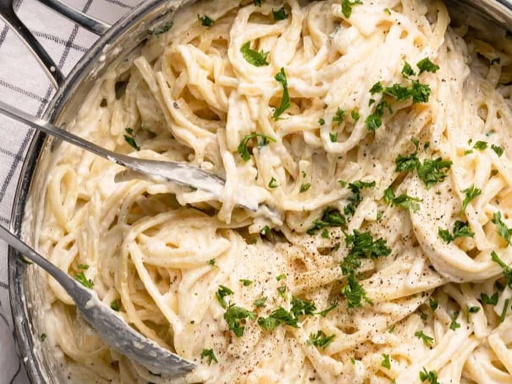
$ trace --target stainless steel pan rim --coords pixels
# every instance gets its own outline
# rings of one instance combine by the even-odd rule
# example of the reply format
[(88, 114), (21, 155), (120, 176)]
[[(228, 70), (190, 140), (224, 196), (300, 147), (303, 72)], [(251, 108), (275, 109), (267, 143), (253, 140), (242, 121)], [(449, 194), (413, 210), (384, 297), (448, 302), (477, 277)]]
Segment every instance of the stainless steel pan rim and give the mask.
[[(138, 6), (131, 10), (101, 36), (81, 59), (66, 78), (45, 110), (44, 118), (53, 123), (58, 122), (61, 118), (62, 111), (77, 92), (85, 95), (90, 89), (101, 72), (102, 68), (119, 58), (125, 57), (126, 53), (134, 49), (143, 42), (148, 32), (172, 17), (173, 12), (188, 0), (145, 0)], [(17, 344), (19, 352), (25, 366), (29, 379), (34, 384), (47, 384), (48, 368), (37, 358), (35, 350), (37, 341), (37, 335), (33, 330), (31, 313), (26, 298), (25, 278), (28, 265), (23, 263), (17, 251), (9, 246), (8, 255), (8, 268), (10, 301)], [(22, 166), (11, 213), (10, 229), (18, 236), (23, 237), (22, 230), (33, 177), (38, 166), (38, 161), (47, 139), (47, 135), (40, 133), (35, 133), (27, 151), (27, 155)]]

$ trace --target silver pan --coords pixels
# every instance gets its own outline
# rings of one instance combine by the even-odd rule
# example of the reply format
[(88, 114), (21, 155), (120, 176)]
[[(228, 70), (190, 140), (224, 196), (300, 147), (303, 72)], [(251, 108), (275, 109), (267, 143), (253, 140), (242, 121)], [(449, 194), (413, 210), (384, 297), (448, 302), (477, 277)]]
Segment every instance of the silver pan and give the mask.
[[(50, 70), (54, 65), (46, 53), (40, 49), (36, 49), (41, 62), (48, 70), (54, 83), (57, 87), (57, 92), (45, 112), (44, 118), (57, 125), (64, 126), (73, 119), (80, 107), (84, 97), (103, 73), (105, 68), (121, 61), (137, 50), (148, 36), (148, 30), (152, 30), (171, 20), (176, 10), (180, 7), (195, 0), (147, 0), (126, 15), (112, 27), (79, 14), (62, 6), (58, 0), (40, 0), (42, 2), (101, 36), (91, 49), (86, 53), (66, 79), (57, 71)], [(9, 248), (9, 274), (11, 303), (18, 346), (30, 379), (33, 384), (54, 384), (67, 382), (66, 377), (62, 377), (63, 372), (41, 346), (38, 335), (40, 317), (33, 304), (43, 300), (36, 287), (39, 283), (39, 277), (32, 272), (32, 268), (23, 263), (14, 249)], [(22, 168), (11, 216), (11, 230), (31, 245), (34, 232), (34, 221), (37, 216), (33, 214), (32, 205), (37, 199), (45, 172), (46, 160), (52, 152), (52, 142), (43, 134), (37, 132), (32, 141)], [(450, 0), (449, 8), (454, 18), (463, 18), (476, 15), (484, 15), (488, 20), (512, 30), (512, 0)], [(31, 40), (27, 29), (25, 39)], [(214, 0), (220, 4), (223, 0)]]

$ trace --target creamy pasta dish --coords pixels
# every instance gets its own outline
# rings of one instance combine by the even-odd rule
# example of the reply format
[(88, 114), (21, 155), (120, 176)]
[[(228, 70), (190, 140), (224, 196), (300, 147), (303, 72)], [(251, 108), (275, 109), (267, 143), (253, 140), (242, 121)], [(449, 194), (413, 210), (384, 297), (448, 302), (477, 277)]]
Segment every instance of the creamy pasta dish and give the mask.
[[(197, 369), (183, 378), (171, 378), (138, 365), (106, 346), (79, 314), (64, 290), (52, 279), (46, 278), (49, 299), (43, 346), (56, 348), (64, 367), (71, 367), (68, 381), (84, 383), (488, 383), (512, 383), (512, 154), (511, 143), (512, 42), (508, 33), (493, 26), (451, 21), (446, 6), (439, 1), (405, 0), (246, 1), (201, 1), (180, 8), (172, 21), (154, 29), (139, 56), (110, 70), (89, 94), (70, 130), (108, 149), (140, 158), (186, 162), (225, 179), (220, 198), (200, 189), (127, 175), (122, 167), (64, 143), (55, 152), (44, 193), (37, 246), (39, 251), (99, 296), (131, 326), (160, 345), (197, 364)], [(254, 213), (240, 205), (241, 195), (258, 203), (261, 209)]]

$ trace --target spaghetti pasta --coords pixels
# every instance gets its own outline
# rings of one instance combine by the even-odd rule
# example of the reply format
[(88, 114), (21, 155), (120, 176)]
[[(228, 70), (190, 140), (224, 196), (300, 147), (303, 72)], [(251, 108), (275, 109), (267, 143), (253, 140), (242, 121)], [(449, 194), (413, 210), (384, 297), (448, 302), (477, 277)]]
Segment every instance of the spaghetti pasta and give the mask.
[[(512, 362), (510, 346), (512, 303), (511, 134), (510, 83), (512, 43), (495, 26), (492, 40), (481, 37), (476, 26), (452, 22), (444, 3), (424, 0), (326, 1), (271, 0), (253, 1), (199, 1), (181, 8), (165, 30), (155, 30), (138, 57), (109, 71), (88, 96), (71, 130), (112, 150), (138, 157), (187, 162), (226, 177), (221, 201), (213, 201), (206, 192), (138, 179), (119, 181), (121, 167), (63, 143), (56, 149), (39, 213), (42, 218), (37, 241), (38, 250), (92, 289), (139, 332), (197, 364), (199, 368), (181, 381), (212, 383), (512, 383)], [(48, 340), (63, 353), (62, 359), (76, 382), (168, 383), (173, 380), (148, 371), (108, 348), (80, 318), (66, 293), (49, 278)], [(282, 213), (282, 222), (273, 222), (238, 207), (236, 196), (245, 195)]]

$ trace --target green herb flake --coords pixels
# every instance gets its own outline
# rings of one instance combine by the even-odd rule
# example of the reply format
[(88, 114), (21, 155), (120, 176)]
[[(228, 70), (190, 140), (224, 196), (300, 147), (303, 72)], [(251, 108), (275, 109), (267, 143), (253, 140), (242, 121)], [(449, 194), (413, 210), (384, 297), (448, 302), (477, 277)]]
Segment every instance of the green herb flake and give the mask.
[(340, 211), (336, 208), (328, 207), (323, 213), (320, 219), (314, 220), (312, 227), (307, 230), (307, 234), (312, 235), (318, 231), (327, 227), (342, 227), (346, 225), (346, 219)]
[(320, 330), (315, 334), (311, 333), (309, 338), (308, 343), (313, 345), (319, 348), (325, 349), (329, 344), (331, 344), (335, 337), (335, 334), (328, 336), (322, 331)]
[(87, 270), (89, 269), (89, 265), (85, 264), (78, 264), (77, 267), (77, 269), (83, 270)]
[(360, 119), (360, 114), (358, 110), (355, 109), (351, 111), (351, 116), (355, 123), (356, 122)]
[(384, 192), (384, 198), (383, 196), (384, 201), (392, 206), (399, 207), (405, 209), (410, 209), (415, 212), (421, 208), (419, 203), (423, 200), (413, 197), (406, 194), (402, 194), (396, 197), (393, 191), (390, 186)]
[(451, 168), (452, 162), (450, 161), (446, 161), (441, 158), (435, 159), (427, 159), (417, 167), (417, 173), (419, 178), (423, 181), (427, 188), (431, 188), (436, 184), (443, 181), (447, 176), (446, 172)]
[(231, 289), (223, 285), (220, 285), (218, 290), (216, 293), (216, 297), (218, 301), (223, 308), (227, 308), (228, 307), (228, 303), (223, 299), (227, 296), (235, 294), (234, 293)]
[(321, 126), (324, 126), (326, 123), (325, 119), (321, 118), (318, 120), (318, 124)]
[(491, 145), (491, 149), (500, 157), (503, 155), (504, 151), (504, 150), (501, 146), (493, 145), (495, 144)]
[(366, 118), (365, 122), (368, 130), (370, 131), (374, 131), (381, 127), (382, 125), (382, 118), (379, 116), (375, 114), (371, 114)]
[(342, 13), (347, 19), (350, 18), (350, 17), (352, 13), (352, 9), (355, 5), (359, 5), (363, 3), (362, 2), (361, 0), (356, 0), (352, 1), (348, 0), (342, 0)]
[(506, 317), (507, 312), (509, 307), (510, 301), (510, 299), (508, 298), (506, 299), (505, 299), (502, 312), (500, 316), (500, 323), (503, 323)]
[(465, 197), (462, 206), (462, 210), (464, 213), (468, 205), (471, 201), (482, 193), (481, 189), (476, 188), (474, 185), (472, 185), (466, 189), (461, 191), (465, 194)]
[(386, 240), (382, 238), (375, 240), (370, 232), (360, 232), (356, 230), (353, 230), (353, 235), (346, 235), (345, 241), (346, 245), (349, 250), (349, 255), (364, 258), (376, 259), (380, 257), (385, 257), (391, 255), (391, 249), (387, 245)]
[(310, 189), (311, 185), (310, 183), (303, 183), (305, 184), (301, 184), (299, 193), (304, 193)]
[(439, 304), (437, 299), (430, 298), (429, 301), (429, 305), (432, 311), (435, 311), (438, 307)]
[(506, 283), (509, 288), (512, 288), (512, 270), (511, 266), (507, 265), (498, 255), (495, 251), (491, 251), (491, 257), (492, 261), (496, 263), (501, 267), (503, 271), (503, 275)]
[(255, 320), (257, 315), (253, 312), (241, 307), (234, 305), (230, 305), (224, 314), (224, 318), (228, 324), (229, 329), (238, 337), (242, 337), (245, 330), (245, 325), (241, 325), (248, 319)]
[(420, 75), (424, 72), (429, 72), (434, 73), (441, 68), (439, 66), (435, 64), (428, 58), (425, 58), (421, 60), (416, 64), (419, 70), (418, 76), (419, 75)]
[(210, 27), (214, 25), (215, 21), (213, 19), (206, 15), (202, 16), (198, 15), (198, 19), (201, 21), (201, 25), (206, 27)]
[(206, 359), (206, 363), (210, 366), (212, 362), (218, 363), (218, 361), (213, 350), (214, 349), (203, 349), (201, 354), (200, 356), (201, 360), (204, 359)]
[(316, 310), (316, 307), (313, 302), (307, 301), (308, 300), (303, 300), (292, 295), (291, 306), (290, 311), (297, 320), (301, 316), (313, 316)]
[(120, 311), (120, 304), (119, 300), (115, 299), (117, 300), (113, 300), (110, 304), (110, 308), (115, 311), (117, 312)]
[(74, 277), (77, 281), (85, 287), (91, 289), (92, 289), (94, 284), (92, 280), (87, 278), (84, 272), (82, 271), (74, 275)]
[(374, 94), (383, 92), (384, 89), (380, 81), (379, 81), (372, 86), (369, 91), (371, 95), (375, 95)]
[(297, 318), (293, 316), (293, 314), (282, 307), (275, 310), (267, 317), (262, 317), (258, 318), (258, 324), (265, 330), (272, 330), (276, 328), (281, 324), (288, 325), (295, 328), (298, 328)]
[(461, 327), (460, 322), (459, 324), (456, 320), (459, 314), (459, 312), (455, 312), (452, 320), (449, 326), (449, 329), (454, 331), (459, 328)]
[(507, 227), (507, 225), (503, 222), (501, 214), (501, 212), (495, 212), (491, 221), (495, 224), (499, 235), (506, 241), (509, 246), (511, 242), (512, 229)]
[(486, 295), (488, 294), (483, 293), (482, 292), (480, 296), (483, 304), (492, 305), (494, 305), (493, 306), (497, 304), (499, 296), (498, 297), (498, 292), (496, 292), (491, 296)]
[(431, 347), (433, 340), (434, 340), (433, 337), (431, 337), (427, 335), (422, 331), (418, 331), (413, 335), (415, 336), (422, 340), (423, 344), (428, 347)]
[(43, 342), (47, 339), (47, 334), (45, 333), (41, 333), (39, 337), (39, 339), (42, 343)]
[(333, 304), (324, 310), (316, 313), (318, 315), (322, 317), (326, 317), (328, 313), (337, 308), (339, 304), (335, 303)]
[(253, 134), (246, 135), (241, 141), (237, 148), (238, 152), (243, 160), (247, 161), (251, 159), (251, 154), (249, 150), (249, 145), (250, 141), (257, 138), (262, 139), (257, 143), (258, 147), (266, 146), (270, 142), (275, 142), (276, 140), (269, 136), (263, 134), (257, 133), (251, 133)]
[(354, 272), (350, 272), (347, 277), (347, 284), (343, 287), (341, 291), (342, 295), (346, 298), (347, 302), (347, 308), (355, 308), (362, 307), (362, 302), (363, 300), (369, 304), (372, 304), (372, 301), (368, 298), (365, 290), (359, 283), (356, 278)]
[(333, 122), (339, 125), (342, 123), (345, 117), (346, 113), (344, 110), (338, 107), (337, 111), (336, 111), (335, 115), (332, 120)]
[(259, 308), (264, 307), (267, 300), (267, 297), (262, 297), (255, 300), (254, 299), (253, 305), (257, 308)]
[(280, 105), (274, 111), (272, 118), (275, 120), (279, 119), (279, 118), (287, 109), (291, 107), (290, 99), (289, 94), (287, 78), (284, 68), (281, 68), (280, 72), (277, 73), (274, 78), (282, 85), (283, 89), (283, 94)]
[(425, 103), (429, 101), (429, 96), (430, 98), (431, 91), (430, 87), (426, 84), (423, 84), (416, 80), (412, 82), (412, 86), (409, 91), (412, 98), (413, 104), (421, 103)]
[(333, 142), (337, 142), (338, 140), (338, 132), (331, 132), (330, 134), (329, 132), (330, 141)]
[(155, 36), (159, 36), (169, 31), (173, 26), (173, 22), (167, 22), (163, 24), (156, 29), (150, 32)]
[(275, 21), (277, 21), (284, 20), (288, 18), (288, 15), (286, 11), (285, 7), (281, 7), (281, 8), (276, 11), (277, 10), (272, 10), (273, 17)]
[(453, 233), (451, 233), (446, 229), (439, 228), (438, 233), (439, 237), (447, 243), (451, 242), (458, 238), (473, 237), (474, 233), (469, 229), (469, 223), (457, 220), (454, 224), (453, 229)]
[(481, 307), (477, 306), (473, 306), (469, 307), (468, 305), (468, 313), (478, 313), (480, 311)]
[(211, 259), (207, 261), (208, 265), (213, 266), (217, 265), (216, 264), (216, 259)]
[(488, 145), (488, 143), (484, 141), (478, 141), (474, 144), (473, 148), (481, 151), (487, 149)]
[(252, 285), (253, 281), (252, 280), (244, 279), (240, 279), (239, 282), (243, 284), (242, 285), (246, 287)]
[(133, 148), (137, 151), (140, 151), (140, 148), (137, 143), (134, 136), (134, 131), (133, 129), (128, 127), (129, 128), (125, 128), (126, 135), (125, 133), (124, 137), (125, 141)]
[(273, 177), (272, 177), (268, 184), (268, 187), (272, 189), (274, 189), (278, 187), (278, 185), (277, 180)]
[(411, 65), (406, 61), (402, 69), (401, 74), (406, 78), (416, 75)]
[(420, 371), (419, 376), (420, 380), (423, 382), (427, 381), (431, 384), (439, 384), (438, 380), (438, 376), (436, 371), (432, 370), (433, 371), (427, 371), (425, 367), (423, 367), (423, 371)]
[(387, 369), (391, 369), (391, 363), (389, 354), (387, 354), (383, 353), (382, 355), (383, 359), (381, 363), (381, 366)]
[(270, 64), (267, 60), (269, 52), (259, 51), (259, 52), (250, 48), (250, 42), (246, 42), (241, 48), (241, 52), (245, 60), (252, 65), (258, 67), (267, 66)]

